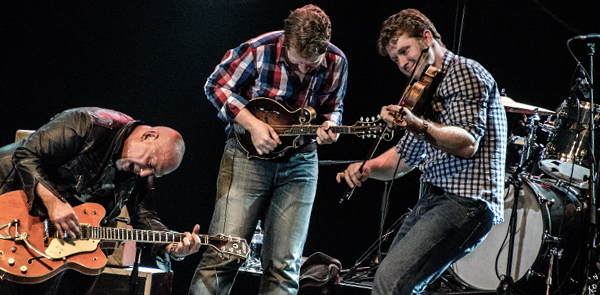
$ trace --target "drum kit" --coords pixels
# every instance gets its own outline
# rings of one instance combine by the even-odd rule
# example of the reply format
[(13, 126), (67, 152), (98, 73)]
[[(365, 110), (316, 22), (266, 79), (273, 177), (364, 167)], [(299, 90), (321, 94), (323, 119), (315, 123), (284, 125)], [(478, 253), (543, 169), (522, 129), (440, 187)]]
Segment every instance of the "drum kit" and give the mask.
[[(470, 290), (497, 292), (507, 276), (511, 278), (510, 287), (515, 294), (574, 294), (591, 275), (598, 276), (600, 265), (595, 269), (588, 269), (588, 229), (590, 224), (588, 210), (590, 202), (588, 189), (591, 167), (596, 161), (592, 161), (590, 122), (593, 115), (594, 125), (600, 122), (600, 107), (596, 104), (594, 112), (589, 102), (581, 102), (577, 99), (563, 101), (555, 111), (517, 102), (502, 94), (501, 98), (506, 111), (522, 118), (522, 134), (514, 134), (509, 137), (509, 151), (514, 150), (518, 153), (516, 163), (507, 163), (504, 216), (506, 221), (494, 226), (484, 241), (470, 253), (450, 267), (451, 277)], [(546, 143), (541, 142), (540, 133), (547, 134)]]

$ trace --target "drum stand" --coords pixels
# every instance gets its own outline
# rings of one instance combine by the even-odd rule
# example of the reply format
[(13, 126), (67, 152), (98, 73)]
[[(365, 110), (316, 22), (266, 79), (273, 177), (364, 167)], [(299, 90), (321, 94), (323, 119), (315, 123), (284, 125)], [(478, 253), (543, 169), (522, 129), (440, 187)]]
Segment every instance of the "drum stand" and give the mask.
[(532, 160), (528, 159), (523, 165), (519, 165), (514, 173), (510, 175), (507, 181), (507, 185), (511, 183), (514, 185), (514, 196), (509, 225), (510, 232), (509, 239), (507, 263), (506, 274), (502, 278), (496, 291), (498, 295), (508, 295), (513, 294), (512, 292), (514, 285), (514, 281), (511, 275), (512, 271), (512, 265), (514, 246), (514, 242), (516, 233), (518, 208), (519, 198), (522, 187), (521, 173), (531, 164)]
[(521, 152), (519, 165), (522, 166), (525, 162), (530, 156), (532, 151), (532, 147), (534, 147), (537, 139), (537, 135), (536, 134), (538, 126), (539, 126), (540, 118), (538, 114), (538, 110), (537, 107), (534, 111), (534, 113), (529, 120), (529, 123), (525, 126), (529, 128), (529, 134), (524, 144), (523, 149)]

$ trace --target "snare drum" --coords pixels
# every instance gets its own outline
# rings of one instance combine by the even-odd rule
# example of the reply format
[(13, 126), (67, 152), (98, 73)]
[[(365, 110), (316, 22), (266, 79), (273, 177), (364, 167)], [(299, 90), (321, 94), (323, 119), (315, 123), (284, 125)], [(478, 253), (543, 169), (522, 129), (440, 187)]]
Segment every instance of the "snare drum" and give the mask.
[[(545, 294), (550, 255), (550, 251), (557, 249), (560, 253), (560, 258), (555, 257), (552, 278), (553, 289), (562, 284), (561, 291), (574, 289), (580, 275), (584, 244), (582, 240), (583, 214), (579, 205), (571, 202), (578, 199), (571, 192), (555, 186), (549, 182), (533, 179), (524, 179), (517, 209), (517, 225), (514, 243), (511, 274), (517, 290), (529, 294)], [(450, 271), (457, 280), (476, 290), (497, 290), (502, 276), (507, 274), (509, 239), (509, 225), (514, 199), (514, 186), (510, 185), (505, 193), (504, 222), (493, 226), (485, 240), (471, 252), (450, 267)]]
[[(548, 175), (567, 182), (581, 186), (587, 184), (589, 177), (591, 164), (590, 129), (591, 103), (587, 102), (576, 103), (568, 101), (564, 101), (559, 108), (557, 112), (554, 129), (547, 145), (542, 154), (542, 159), (540, 162), (540, 169)], [(595, 105), (596, 112), (593, 123), (598, 124), (600, 107)]]

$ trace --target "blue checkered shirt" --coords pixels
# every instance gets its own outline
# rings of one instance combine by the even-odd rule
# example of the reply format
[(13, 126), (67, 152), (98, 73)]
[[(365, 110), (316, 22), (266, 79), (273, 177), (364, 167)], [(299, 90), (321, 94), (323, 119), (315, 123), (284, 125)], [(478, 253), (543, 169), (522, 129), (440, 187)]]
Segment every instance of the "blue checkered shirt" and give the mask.
[(395, 148), (405, 163), (413, 167), (421, 164), (421, 182), (428, 183), (439, 187), (450, 193), (465, 197), (480, 199), (487, 203), (494, 215), (493, 223), (497, 224), (503, 222), (503, 199), (507, 135), (506, 113), (502, 105), (495, 80), (488, 71), (475, 61), (458, 56), (447, 50), (441, 68), (447, 74), (438, 87), (435, 96), (443, 103), (443, 109), (436, 122), (444, 125), (461, 127), (471, 133), (479, 143), (479, 147), (474, 156), (468, 159), (456, 156), (440, 151), (426, 142), (415, 137), (414, 133), (406, 132)]

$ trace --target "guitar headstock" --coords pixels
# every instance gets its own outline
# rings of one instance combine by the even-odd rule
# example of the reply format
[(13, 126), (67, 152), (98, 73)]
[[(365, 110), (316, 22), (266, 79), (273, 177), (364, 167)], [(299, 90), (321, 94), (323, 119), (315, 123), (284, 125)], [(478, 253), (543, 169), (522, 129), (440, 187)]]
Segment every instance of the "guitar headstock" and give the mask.
[(376, 138), (382, 135), (384, 139), (389, 140), (385, 137), (394, 137), (387, 132), (387, 123), (378, 115), (377, 117), (365, 118), (361, 117), (352, 127), (352, 133), (362, 138), (362, 139), (369, 138)]
[(245, 239), (237, 237), (226, 236), (222, 234), (218, 234), (213, 236), (209, 236), (207, 245), (213, 247), (223, 256), (228, 258), (232, 256), (236, 257), (239, 259), (245, 259), (249, 252), (249, 247)]

